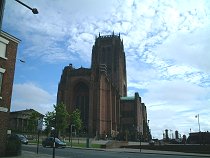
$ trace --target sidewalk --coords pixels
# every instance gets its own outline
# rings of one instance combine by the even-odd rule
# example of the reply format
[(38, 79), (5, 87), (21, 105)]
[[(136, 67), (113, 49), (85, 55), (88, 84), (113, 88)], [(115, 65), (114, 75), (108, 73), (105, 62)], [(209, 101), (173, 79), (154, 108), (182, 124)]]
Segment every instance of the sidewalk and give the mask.
[[(95, 150), (102, 151), (119, 152), (135, 153), (150, 154), (169, 155), (175, 155), (190, 156), (195, 157), (193, 156), (206, 157), (210, 157), (210, 154), (205, 154), (189, 153), (178, 152), (166, 151), (151, 150), (147, 150), (143, 149), (142, 148), (141, 153), (140, 153), (140, 149), (135, 149), (121, 148), (105, 149), (88, 148), (78, 148), (76, 149), (87, 150)], [(52, 155), (42, 154), (36, 154), (35, 152), (23, 151), (21, 156), (11, 157), (12, 158), (43, 158), (52, 158)], [(56, 158), (63, 158), (65, 157), (56, 156)], [(7, 157), (2, 157), (5, 158), (9, 158)]]
[[(144, 154), (153, 154), (168, 155), (176, 155), (191, 156), (195, 156), (206, 157), (210, 157), (210, 154), (206, 154), (192, 153), (177, 152), (171, 151), (165, 151), (155, 150), (151, 150), (141, 149), (141, 153)], [(116, 148), (114, 149), (105, 149), (106, 151), (121, 152), (136, 153), (140, 153), (140, 149), (136, 149), (120, 148)]]
[[(35, 152), (23, 151), (22, 150), (22, 154), (20, 156), (10, 157), (13, 158), (52, 158), (52, 155), (44, 154), (36, 154)], [(57, 158), (63, 158), (65, 157), (55, 156)], [(3, 158), (10, 158), (8, 157), (0, 157)]]

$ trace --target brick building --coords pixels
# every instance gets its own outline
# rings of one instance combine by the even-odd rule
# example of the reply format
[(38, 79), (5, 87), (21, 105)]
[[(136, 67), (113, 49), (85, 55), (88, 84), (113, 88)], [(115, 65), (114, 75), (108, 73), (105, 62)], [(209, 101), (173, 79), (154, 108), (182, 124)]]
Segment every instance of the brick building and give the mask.
[(2, 20), (3, 22), (2, 18), (3, 20), (4, 10), (5, 4), (5, 0), (1, 0), (0, 3), (0, 31), (2, 26)]
[(138, 93), (134, 93), (136, 94), (132, 97), (121, 97), (120, 102), (120, 109), (121, 121), (120, 119), (121, 125), (120, 124), (121, 130), (120, 128), (121, 137), (125, 140), (136, 140), (140, 138), (140, 133), (142, 137), (141, 139), (144, 141), (147, 141), (151, 139), (151, 135), (150, 133), (148, 124), (147, 119), (147, 112), (145, 104), (141, 102), (141, 98)]
[[(126, 66), (126, 62), (123, 42), (120, 38), (120, 34), (115, 36), (114, 32), (112, 35), (104, 36), (99, 35), (95, 40), (95, 42), (92, 48), (92, 55), (91, 68), (83, 68), (75, 69), (71, 64), (65, 67), (61, 76), (60, 82), (58, 86), (57, 99), (57, 103), (64, 103), (69, 113), (70, 113), (77, 108), (81, 111), (81, 113), (83, 124), (83, 131), (87, 133), (92, 137), (104, 138), (106, 136), (110, 137), (119, 132), (121, 128), (121, 97), (127, 97), (127, 85)], [(136, 119), (143, 117), (142, 113), (139, 111), (136, 116)], [(141, 126), (143, 130), (143, 122), (141, 125), (138, 121), (138, 126)], [(133, 100), (134, 107), (136, 106)], [(146, 117), (143, 119), (147, 119)]]
[(19, 44), (20, 40), (13, 36), (5, 32), (1, 31), (0, 36), (0, 138), (1, 136), (0, 143), (0, 155), (4, 155), (7, 135), (7, 131), (9, 122), (8, 123), (10, 109), (12, 92), (14, 76), (15, 68), (16, 57), (18, 44)]

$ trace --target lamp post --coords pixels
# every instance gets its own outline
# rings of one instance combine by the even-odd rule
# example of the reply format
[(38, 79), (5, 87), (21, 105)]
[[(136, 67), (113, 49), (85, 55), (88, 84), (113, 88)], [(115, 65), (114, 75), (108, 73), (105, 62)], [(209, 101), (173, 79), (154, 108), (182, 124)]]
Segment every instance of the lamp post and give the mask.
[(14, 0), (17, 2), (29, 9), (34, 13), (32, 14), (38, 14), (38, 10), (36, 8), (32, 8), (19, 0)]
[(139, 137), (140, 145), (139, 148), (141, 153), (141, 137), (142, 139), (141, 135), (142, 135), (141, 131), (141, 127), (139, 125)]
[(57, 113), (55, 109), (55, 115), (54, 122), (55, 120), (54, 128), (53, 141), (53, 153), (52, 158), (55, 158), (55, 142), (57, 135), (57, 130), (56, 132), (57, 124)]
[(22, 63), (26, 63), (25, 60), (19, 59), (18, 60)]
[(147, 139), (149, 142), (151, 138), (150, 137), (151, 132), (150, 131), (149, 124), (150, 120), (148, 120), (147, 129), (148, 130), (147, 133)]
[(72, 147), (72, 128), (76, 126), (73, 124), (71, 124), (71, 149)]
[(198, 140), (201, 146), (201, 136), (200, 125), (199, 118), (199, 114), (198, 114), (194, 117), (198, 119), (198, 123), (199, 131), (199, 140)]
[(55, 135), (56, 132), (55, 127), (51, 127), (51, 132), (53, 135), (53, 149), (52, 158), (55, 158), (55, 143), (56, 133)]
[(199, 118), (199, 114), (198, 114), (194, 117), (198, 119), (198, 123), (199, 131), (200, 133), (200, 125)]
[(39, 118), (37, 121), (37, 129), (38, 133), (37, 138), (38, 136), (37, 147), (37, 155), (39, 151), (39, 136), (42, 129), (43, 123), (43, 118)]

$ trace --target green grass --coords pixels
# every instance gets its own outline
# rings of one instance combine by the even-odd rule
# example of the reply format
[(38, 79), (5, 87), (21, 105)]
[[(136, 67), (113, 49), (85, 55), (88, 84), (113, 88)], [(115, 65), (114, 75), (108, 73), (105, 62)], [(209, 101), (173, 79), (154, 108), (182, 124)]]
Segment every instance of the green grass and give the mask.
[[(73, 141), (72, 143), (72, 147), (75, 147), (86, 148), (86, 143), (80, 143)], [(101, 145), (99, 144), (90, 144), (89, 147), (94, 148), (101, 148)], [(37, 144), (37, 140), (29, 140), (29, 144)], [(71, 142), (65, 141), (67, 145), (67, 146), (71, 146)], [(41, 141), (38, 143), (40, 144), (43, 142)]]
[[(75, 142), (72, 142), (72, 147), (75, 147), (86, 148), (86, 143), (79, 143), (79, 144)], [(89, 147), (94, 148), (101, 148), (101, 145), (99, 144), (90, 144)], [(71, 142), (66, 142), (67, 146), (71, 146)]]
[[(29, 144), (37, 144), (37, 140), (29, 140)], [(41, 141), (38, 142), (41, 143)]]
[[(79, 147), (83, 148), (87, 146), (86, 145), (85, 143), (79, 143), (79, 144), (75, 142), (72, 142), (72, 146), (75, 147)], [(66, 142), (67, 146), (71, 146), (71, 142)]]
[(101, 144), (91, 144), (91, 148), (101, 148)]

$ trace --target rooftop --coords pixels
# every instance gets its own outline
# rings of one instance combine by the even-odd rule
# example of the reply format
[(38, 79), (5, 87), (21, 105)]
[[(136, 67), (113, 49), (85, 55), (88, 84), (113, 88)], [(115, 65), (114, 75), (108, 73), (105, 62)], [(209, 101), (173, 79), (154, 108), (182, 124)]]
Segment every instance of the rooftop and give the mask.
[(121, 97), (120, 100), (135, 100), (135, 97), (133, 96), (129, 96), (131, 97)]

